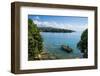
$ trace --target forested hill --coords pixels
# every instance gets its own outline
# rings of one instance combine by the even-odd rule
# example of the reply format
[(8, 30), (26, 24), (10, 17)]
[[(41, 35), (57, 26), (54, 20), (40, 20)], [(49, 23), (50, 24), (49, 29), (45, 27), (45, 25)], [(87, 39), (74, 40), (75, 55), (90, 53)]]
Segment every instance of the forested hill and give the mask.
[(58, 33), (63, 32), (64, 33), (69, 32), (67, 33), (75, 32), (75, 31), (68, 29), (57, 28), (49, 27), (37, 27), (39, 28), (41, 32), (60, 32)]

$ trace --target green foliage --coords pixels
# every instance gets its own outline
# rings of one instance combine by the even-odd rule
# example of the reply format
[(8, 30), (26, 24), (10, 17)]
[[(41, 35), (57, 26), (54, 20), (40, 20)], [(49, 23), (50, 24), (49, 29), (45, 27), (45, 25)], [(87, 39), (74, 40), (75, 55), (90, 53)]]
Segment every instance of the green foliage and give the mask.
[(43, 44), (42, 38), (40, 34), (40, 30), (38, 29), (36, 24), (34, 24), (34, 22), (30, 19), (28, 19), (28, 60), (32, 60), (39, 59), (38, 55), (42, 52), (43, 46), (43, 45), (42, 42)]
[(49, 32), (62, 33), (68, 33), (75, 32), (75, 31), (67, 29), (58, 28), (50, 27), (39, 27), (39, 29), (43, 32)]
[(87, 29), (84, 31), (83, 32), (81, 36), (81, 38), (78, 44), (77, 45), (77, 46), (81, 51), (83, 54), (83, 58), (87, 58), (88, 56), (88, 29)]

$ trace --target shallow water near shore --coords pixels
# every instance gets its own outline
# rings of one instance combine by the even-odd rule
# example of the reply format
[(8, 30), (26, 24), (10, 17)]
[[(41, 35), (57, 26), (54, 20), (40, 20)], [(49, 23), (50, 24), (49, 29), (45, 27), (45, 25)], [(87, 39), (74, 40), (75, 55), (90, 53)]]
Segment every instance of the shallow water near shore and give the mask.
[[(59, 59), (71, 59), (78, 58), (82, 58), (82, 52), (81, 54), (80, 50), (77, 49), (77, 43), (79, 42), (81, 34), (80, 32), (65, 33), (54, 33), (46, 32), (42, 32), (40, 33), (43, 39), (43, 46), (44, 44), (43, 50), (47, 52), (52, 55), (56, 56), (58, 60)], [(69, 53), (68, 53), (65, 51), (61, 49), (61, 45), (66, 45), (67, 47), (67, 45), (73, 49), (73, 52)]]

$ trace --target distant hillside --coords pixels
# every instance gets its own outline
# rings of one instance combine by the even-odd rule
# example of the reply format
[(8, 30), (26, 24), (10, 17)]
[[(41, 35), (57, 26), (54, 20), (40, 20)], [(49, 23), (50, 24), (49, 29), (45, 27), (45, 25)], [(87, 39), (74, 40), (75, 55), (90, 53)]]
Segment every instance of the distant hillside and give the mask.
[(49, 27), (37, 27), (39, 28), (41, 32), (59, 32), (60, 33), (61, 32), (66, 33), (67, 32), (72, 33), (70, 32), (75, 32), (75, 31), (68, 29), (57, 28)]

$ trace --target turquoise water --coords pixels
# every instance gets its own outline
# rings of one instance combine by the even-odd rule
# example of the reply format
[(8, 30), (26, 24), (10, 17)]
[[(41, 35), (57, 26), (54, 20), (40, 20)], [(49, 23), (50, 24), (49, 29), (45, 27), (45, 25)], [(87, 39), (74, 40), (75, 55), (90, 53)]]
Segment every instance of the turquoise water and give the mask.
[[(62, 59), (68, 59), (73, 58), (71, 59), (76, 58), (82, 58), (82, 52), (81, 54), (80, 50), (77, 49), (77, 43), (79, 42), (81, 34), (80, 32), (65, 33), (55, 33), (45, 32), (41, 32), (41, 35), (43, 39), (44, 49), (44, 50), (50, 54), (55, 55), (57, 58)], [(73, 52), (69, 53), (68, 53), (65, 51), (61, 49), (61, 45), (67, 45), (71, 47), (72, 49), (73, 47)]]

